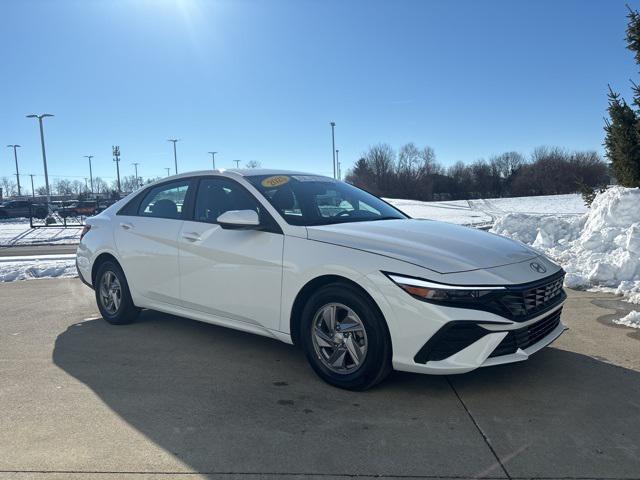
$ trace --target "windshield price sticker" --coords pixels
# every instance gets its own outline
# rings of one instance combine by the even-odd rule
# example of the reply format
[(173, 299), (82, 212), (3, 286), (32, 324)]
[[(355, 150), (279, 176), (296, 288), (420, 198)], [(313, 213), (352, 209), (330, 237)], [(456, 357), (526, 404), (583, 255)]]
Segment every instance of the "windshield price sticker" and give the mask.
[(290, 178), (287, 176), (280, 175), (278, 176), (273, 176), (262, 180), (261, 184), (265, 187), (277, 187), (285, 184), (289, 182)]

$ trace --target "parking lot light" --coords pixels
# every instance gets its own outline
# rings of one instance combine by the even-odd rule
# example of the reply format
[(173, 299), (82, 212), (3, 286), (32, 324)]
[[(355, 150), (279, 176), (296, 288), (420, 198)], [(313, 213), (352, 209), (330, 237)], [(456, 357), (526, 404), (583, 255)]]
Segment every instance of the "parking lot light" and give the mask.
[(47, 165), (46, 156), (44, 136), (43, 129), (43, 118), (49, 117), (53, 117), (55, 115), (51, 114), (44, 113), (39, 115), (35, 114), (26, 115), (27, 118), (37, 118), (39, 123), (41, 142), (42, 155), (44, 167), (45, 181), (46, 194), (47, 200), (47, 206), (50, 210), (51, 197), (50, 199), (50, 190), (49, 186)]
[(90, 182), (91, 192), (93, 195), (93, 187), (92, 168), (91, 160), (94, 156), (92, 155), (84, 155), (84, 157), (88, 159), (89, 163), (90, 175)]
[(11, 145), (7, 145), (8, 148), (13, 148), (16, 172), (17, 188), (19, 198), (21, 195), (21, 188), (19, 174), (18, 162), (17, 155), (17, 148), (21, 148), (21, 145), (15, 144)]

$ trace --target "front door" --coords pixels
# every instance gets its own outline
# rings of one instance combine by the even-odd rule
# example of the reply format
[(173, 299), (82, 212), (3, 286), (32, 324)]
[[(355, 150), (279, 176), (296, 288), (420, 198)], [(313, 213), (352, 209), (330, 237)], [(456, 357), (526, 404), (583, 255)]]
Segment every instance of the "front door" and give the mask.
[[(200, 180), (194, 202), (193, 219), (184, 222), (181, 229), (180, 244), (181, 296), (184, 307), (234, 320), (256, 324), (275, 330), (279, 327), (282, 268), (283, 236), (275, 222), (256, 199), (236, 181), (222, 177), (205, 177)], [(223, 229), (216, 221), (219, 215), (230, 210), (243, 210), (254, 209), (261, 219), (262, 228), (253, 230), (235, 230)]]

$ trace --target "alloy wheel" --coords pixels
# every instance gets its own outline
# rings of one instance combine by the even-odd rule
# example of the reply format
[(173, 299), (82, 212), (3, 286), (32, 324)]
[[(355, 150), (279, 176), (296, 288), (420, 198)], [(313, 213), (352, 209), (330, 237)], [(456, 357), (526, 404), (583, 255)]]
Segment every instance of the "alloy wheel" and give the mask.
[(312, 332), (312, 341), (316, 354), (326, 368), (338, 374), (348, 374), (357, 370), (363, 363), (367, 353), (368, 342), (365, 328), (361, 319), (352, 309), (343, 304), (337, 303), (330, 303), (320, 308), (316, 313), (313, 319)]
[(120, 306), (122, 299), (122, 290), (120, 282), (115, 273), (111, 271), (106, 271), (102, 277), (100, 285), (100, 298), (102, 306), (110, 315), (116, 314)]

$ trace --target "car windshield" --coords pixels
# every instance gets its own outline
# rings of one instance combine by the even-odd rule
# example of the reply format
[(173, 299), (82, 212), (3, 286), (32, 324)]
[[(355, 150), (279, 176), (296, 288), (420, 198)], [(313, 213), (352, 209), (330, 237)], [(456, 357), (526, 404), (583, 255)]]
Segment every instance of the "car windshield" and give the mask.
[(259, 175), (246, 177), (248, 181), (261, 192), (264, 196), (289, 224), (301, 226), (310, 226), (363, 221), (371, 221), (408, 218), (403, 213), (380, 199), (366, 192), (351, 185), (327, 177), (310, 175), (295, 175)]

